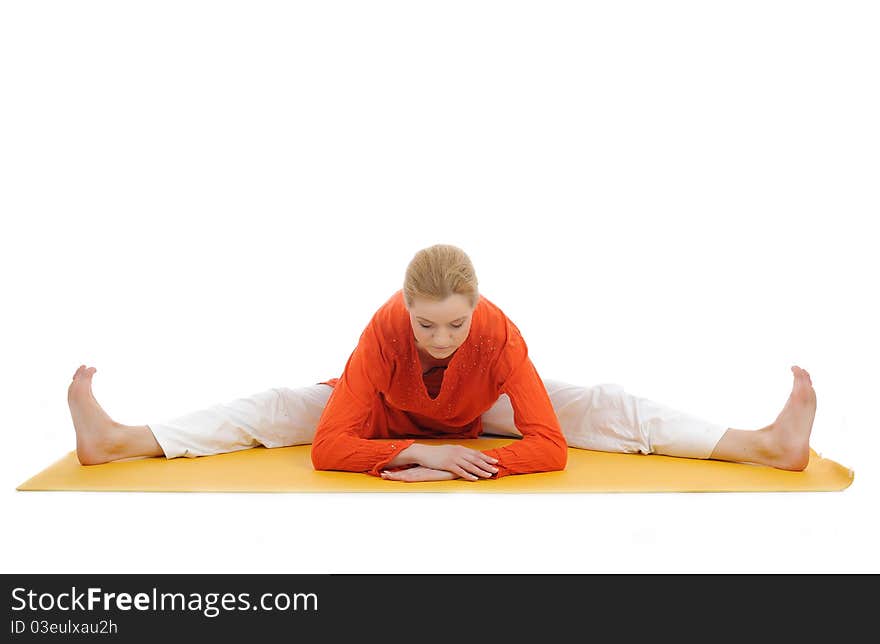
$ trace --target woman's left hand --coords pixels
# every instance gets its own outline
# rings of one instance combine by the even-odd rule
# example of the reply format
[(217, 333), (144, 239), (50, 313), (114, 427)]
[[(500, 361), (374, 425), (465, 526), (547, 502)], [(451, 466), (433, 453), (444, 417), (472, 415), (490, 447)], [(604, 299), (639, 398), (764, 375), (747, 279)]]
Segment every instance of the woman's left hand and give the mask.
[(460, 478), (450, 471), (433, 469), (423, 466), (417, 466), (396, 471), (381, 471), (381, 477), (386, 480), (392, 480), (406, 482), (417, 482), (447, 480)]

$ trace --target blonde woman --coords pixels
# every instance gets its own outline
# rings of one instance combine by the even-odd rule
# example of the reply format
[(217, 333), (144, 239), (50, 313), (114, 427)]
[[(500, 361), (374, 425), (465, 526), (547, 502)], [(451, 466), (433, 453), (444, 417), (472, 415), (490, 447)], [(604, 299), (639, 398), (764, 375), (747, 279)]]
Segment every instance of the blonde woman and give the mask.
[[(511, 475), (565, 469), (568, 447), (754, 463), (790, 470), (804, 470), (809, 460), (809, 440), (816, 409), (816, 397), (808, 372), (794, 365), (793, 391), (775, 421), (760, 429), (741, 430), (710, 422), (630, 394), (612, 383), (589, 387), (542, 379), (528, 355), (527, 345), (516, 326), (497, 305), (479, 293), (475, 269), (463, 249), (441, 243), (418, 251), (406, 269), (404, 283), (373, 315), (339, 377), (300, 388), (276, 388), (159, 422), (132, 427), (112, 421), (93, 397), (90, 384), (96, 368), (81, 365), (67, 390), (79, 461), (85, 466), (134, 457), (196, 457), (262, 446), (271, 448), (312, 443), (311, 456), (315, 469), (360, 472), (396, 481), (481, 480)], [(474, 438), (483, 434), (519, 438), (501, 448), (478, 450), (458, 445), (419, 442), (418, 438)]]

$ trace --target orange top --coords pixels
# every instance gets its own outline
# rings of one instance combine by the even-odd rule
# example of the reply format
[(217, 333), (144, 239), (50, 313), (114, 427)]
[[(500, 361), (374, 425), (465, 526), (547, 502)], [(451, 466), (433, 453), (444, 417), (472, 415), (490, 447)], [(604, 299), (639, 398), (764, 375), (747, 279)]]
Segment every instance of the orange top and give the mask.
[(563, 469), (567, 459), (567, 445), (547, 391), (528, 355), (527, 346), (515, 324), (498, 307), (481, 295), (474, 310), (467, 340), (449, 357), (438, 359), (420, 357), (401, 289), (396, 292), (370, 319), (340, 377), (317, 383), (335, 386), (317, 424), (310, 455), (315, 468), (362, 472), (377, 476), (397, 454), (415, 442), (414, 438), (474, 438), (482, 434), (482, 416), (504, 392), (509, 396), (514, 412), (514, 423), (523, 436), (507, 446), (482, 451), (498, 459), (495, 477)]

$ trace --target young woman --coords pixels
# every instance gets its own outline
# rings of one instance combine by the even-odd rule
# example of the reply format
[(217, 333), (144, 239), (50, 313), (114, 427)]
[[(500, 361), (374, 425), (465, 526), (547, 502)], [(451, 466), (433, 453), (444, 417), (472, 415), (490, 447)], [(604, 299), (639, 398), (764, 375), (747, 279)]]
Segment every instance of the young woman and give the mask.
[[(150, 425), (126, 426), (111, 420), (92, 395), (91, 380), (97, 369), (80, 365), (67, 391), (79, 460), (84, 466), (139, 456), (194, 457), (263, 446), (277, 447), (312, 443), (311, 454), (315, 469), (361, 472), (399, 482), (460, 479), (475, 481), (508, 475), (564, 469), (568, 447), (755, 463), (788, 470), (803, 470), (809, 461), (809, 440), (816, 409), (816, 396), (808, 373), (795, 365), (793, 389), (782, 411), (771, 424), (753, 431), (727, 428), (631, 395), (616, 385), (579, 386), (540, 378), (518, 328), (501, 309), (478, 292), (476, 275), (469, 257), (458, 247), (440, 244), (418, 251), (407, 268), (403, 286), (372, 315), (340, 377), (297, 389), (277, 388)], [(519, 438), (502, 448), (477, 450), (457, 445), (418, 442), (418, 438), (474, 438), (484, 433)]]

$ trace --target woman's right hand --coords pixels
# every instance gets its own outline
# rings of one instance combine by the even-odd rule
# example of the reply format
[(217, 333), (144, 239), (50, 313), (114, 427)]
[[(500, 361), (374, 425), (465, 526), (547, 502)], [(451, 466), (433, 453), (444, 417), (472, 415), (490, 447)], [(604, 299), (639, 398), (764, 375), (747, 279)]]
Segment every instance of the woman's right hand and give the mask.
[(423, 466), (434, 469), (445, 470), (467, 480), (477, 480), (481, 478), (489, 478), (499, 470), (494, 464), (499, 461), (479, 451), (459, 445), (431, 445), (419, 444), (418, 463)]

